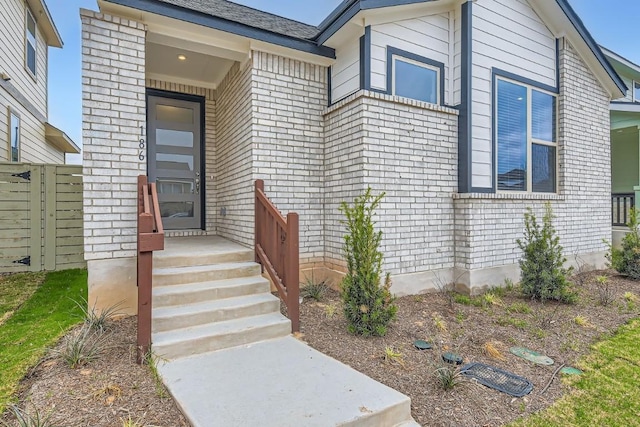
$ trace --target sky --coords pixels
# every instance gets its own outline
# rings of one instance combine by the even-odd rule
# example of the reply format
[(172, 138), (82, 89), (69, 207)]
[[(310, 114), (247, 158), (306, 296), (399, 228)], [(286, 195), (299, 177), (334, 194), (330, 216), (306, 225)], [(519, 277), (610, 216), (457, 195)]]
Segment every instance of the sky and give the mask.
[[(96, 0), (46, 0), (49, 9), (64, 42), (64, 49), (49, 48), (49, 121), (55, 126), (65, 131), (79, 146), (82, 142), (81, 69), (81, 25), (79, 15), (79, 8), (97, 10)], [(640, 64), (640, 48), (637, 41), (639, 34), (634, 31), (640, 11), (640, 0), (569, 0), (571, 4), (597, 42), (637, 64)], [(317, 26), (342, 0), (237, 0), (238, 3)], [(72, 155), (67, 158), (68, 163), (81, 163), (80, 155)]]

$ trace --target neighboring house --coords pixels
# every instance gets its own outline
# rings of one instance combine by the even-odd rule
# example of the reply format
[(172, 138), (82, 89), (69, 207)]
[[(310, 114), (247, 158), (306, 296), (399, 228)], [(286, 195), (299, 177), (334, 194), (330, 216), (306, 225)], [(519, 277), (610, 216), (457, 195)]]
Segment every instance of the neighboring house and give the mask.
[(601, 47), (607, 58), (628, 88), (623, 97), (613, 100), (610, 107), (611, 113), (611, 142), (612, 212), (613, 244), (618, 246), (627, 229), (626, 225), (629, 219), (629, 209), (633, 206), (639, 206), (640, 200), (640, 66), (605, 48)]
[(48, 122), (48, 47), (62, 48), (62, 41), (48, 10), (44, 0), (3, 0), (0, 10), (0, 26), (2, 33), (0, 40), (0, 162), (52, 163), (61, 164), (65, 162), (65, 153), (80, 153), (79, 148), (66, 134)]
[(627, 90), (566, 0), (345, 0), (318, 28), (221, 0), (99, 0), (100, 13), (83, 10), (83, 64), (85, 255), (88, 261), (90, 298), (103, 297), (101, 304), (135, 298), (136, 246), (136, 175), (145, 174), (158, 183), (165, 227), (171, 236), (215, 234), (250, 247), (253, 243), (254, 179), (265, 179), (267, 193), (281, 210), (299, 212), (301, 268), (332, 276), (345, 270), (340, 201), (351, 201), (369, 187), (386, 194), (377, 214), (377, 225), (383, 232), (384, 269), (392, 274), (394, 293), (418, 293), (452, 281), (472, 294), (518, 276), (517, 238), (521, 237), (526, 206), (541, 214), (544, 203), (551, 202), (566, 255), (599, 267), (604, 264), (605, 239), (610, 239), (610, 147), (609, 102)]

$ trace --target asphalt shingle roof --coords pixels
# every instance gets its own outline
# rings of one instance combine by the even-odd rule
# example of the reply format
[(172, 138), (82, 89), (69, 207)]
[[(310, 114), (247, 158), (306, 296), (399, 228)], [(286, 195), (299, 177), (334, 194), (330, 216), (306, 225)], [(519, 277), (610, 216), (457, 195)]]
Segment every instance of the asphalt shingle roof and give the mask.
[(159, 1), (176, 6), (250, 26), (256, 28), (301, 39), (312, 39), (317, 35), (319, 31), (318, 27), (306, 24), (245, 6), (225, 0), (159, 0)]

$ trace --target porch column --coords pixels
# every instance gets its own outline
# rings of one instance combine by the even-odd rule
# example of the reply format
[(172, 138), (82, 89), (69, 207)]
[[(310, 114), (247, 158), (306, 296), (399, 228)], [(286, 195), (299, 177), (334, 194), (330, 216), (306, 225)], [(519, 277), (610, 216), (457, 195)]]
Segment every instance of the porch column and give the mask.
[(89, 305), (101, 309), (124, 300), (123, 311), (135, 315), (137, 304), (136, 273), (137, 187), (137, 175), (146, 174), (145, 101), (145, 26), (137, 22), (81, 9), (82, 28), (83, 110), (84, 244), (89, 276)]

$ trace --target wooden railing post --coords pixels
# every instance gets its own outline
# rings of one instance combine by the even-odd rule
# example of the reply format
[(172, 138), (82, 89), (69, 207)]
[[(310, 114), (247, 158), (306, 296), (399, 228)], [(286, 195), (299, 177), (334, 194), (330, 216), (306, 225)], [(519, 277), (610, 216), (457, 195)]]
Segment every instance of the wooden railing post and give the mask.
[(142, 364), (149, 351), (151, 344), (152, 292), (153, 251), (164, 249), (164, 232), (161, 220), (155, 183), (149, 184), (146, 176), (140, 175), (138, 179), (138, 219), (137, 242), (137, 270), (138, 304), (137, 347), (137, 363)]
[(261, 236), (262, 228), (262, 207), (258, 196), (259, 192), (264, 193), (264, 180), (255, 180), (254, 199), (255, 208), (254, 225), (254, 250), (255, 262), (260, 263), (258, 252), (257, 253), (258, 244), (262, 242)]
[(292, 332), (299, 332), (300, 328), (299, 321), (299, 246), (299, 218), (297, 213), (288, 213), (287, 218), (286, 253), (285, 254), (285, 273), (287, 293), (289, 301), (287, 305), (288, 311), (292, 325)]

